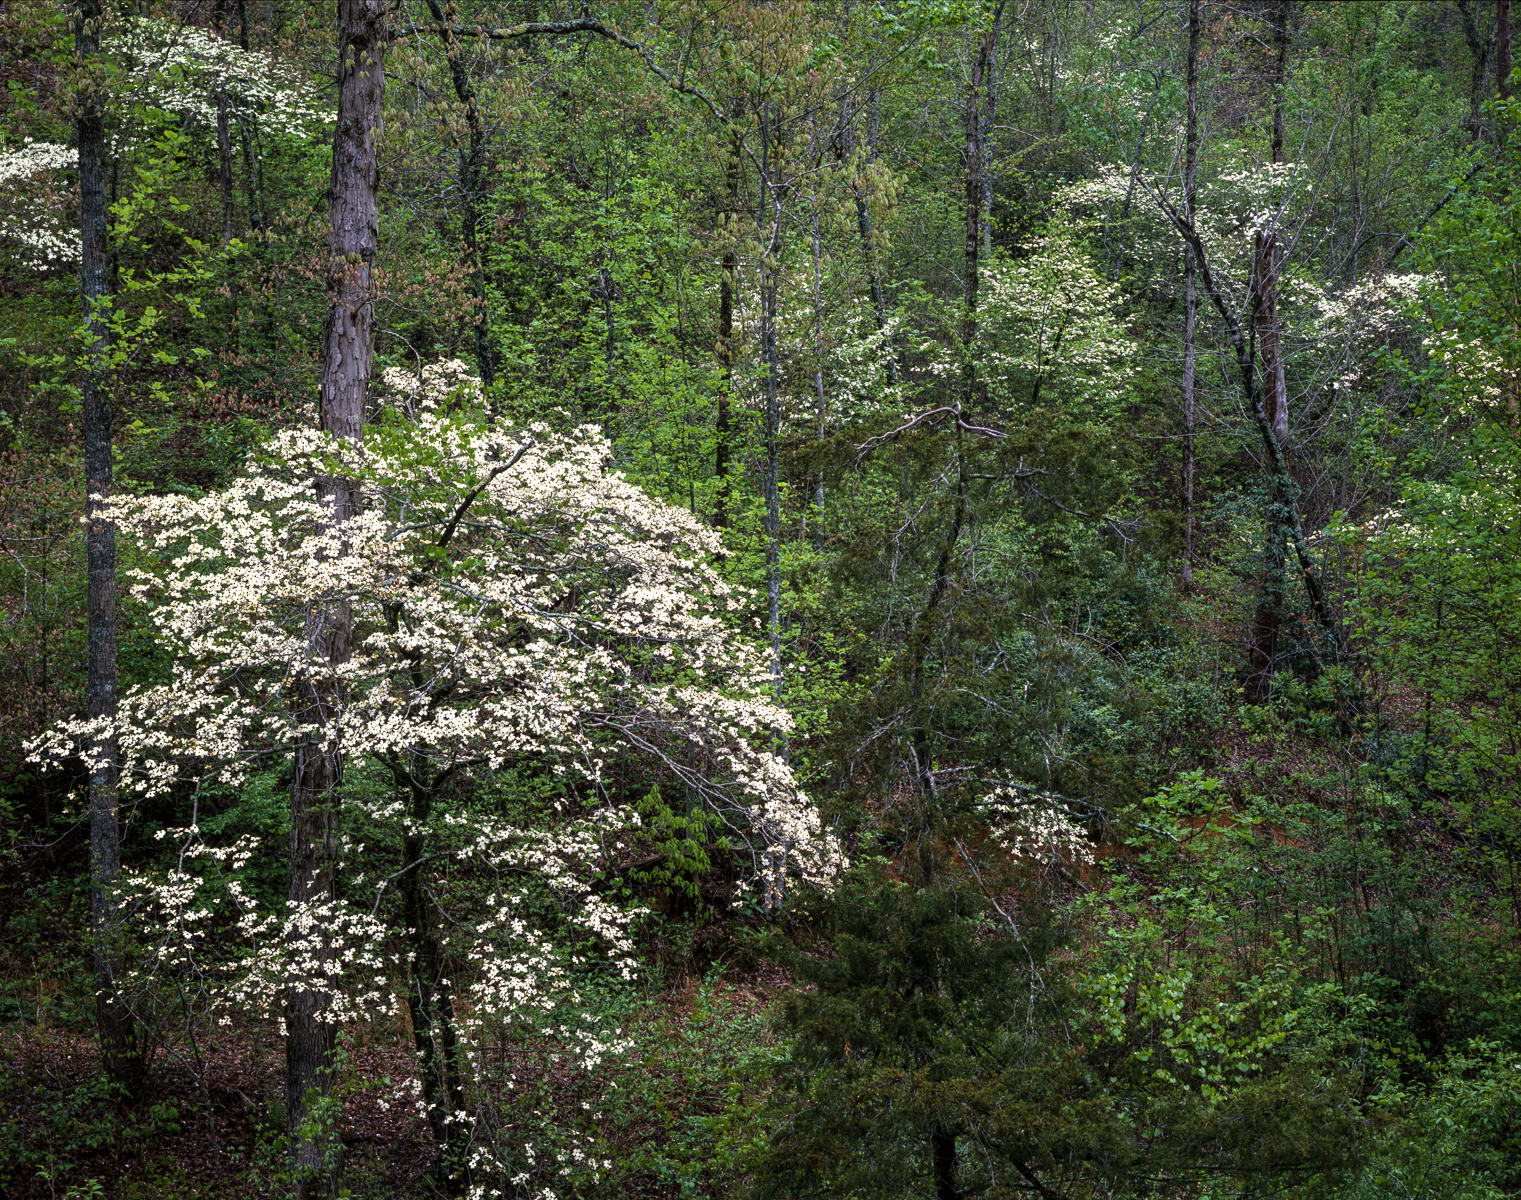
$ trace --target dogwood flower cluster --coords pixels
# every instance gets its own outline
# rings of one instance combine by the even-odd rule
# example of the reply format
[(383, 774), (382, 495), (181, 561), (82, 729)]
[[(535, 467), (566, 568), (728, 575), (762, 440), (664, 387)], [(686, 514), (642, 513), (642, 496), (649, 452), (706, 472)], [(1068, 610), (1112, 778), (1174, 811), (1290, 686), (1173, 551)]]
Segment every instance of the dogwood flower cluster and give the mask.
[(0, 237), (10, 244), (19, 259), (31, 269), (44, 269), (77, 263), (81, 249), (69, 195), (57, 173), (77, 166), (77, 152), (69, 147), (52, 143), (27, 141), (15, 149), (0, 153), (0, 209), (5, 215)]
[[(1050, 421), (1105, 421), (1111, 417), (1134, 375), (1134, 343), (1119, 317), (1121, 302), (1118, 287), (1101, 278), (1070, 228), (1056, 222), (1042, 229), (1013, 259), (995, 259), (982, 270), (976, 338), (970, 350), (977, 367), (977, 374), (995, 408), (1050, 428)], [(928, 400), (938, 408), (963, 371), (958, 311), (945, 337), (924, 339), (911, 349), (928, 388)], [(903, 419), (909, 423), (922, 418), (908, 395)], [(879, 387), (876, 392), (888, 403), (895, 397)], [(853, 361), (858, 347), (846, 351)]]
[(979, 371), (995, 392), (1015, 393), (1020, 401), (1029, 402), (1035, 381), (1043, 381), (1042, 394), (1048, 399), (1062, 398), (1062, 414), (1107, 419), (1134, 376), (1134, 341), (1118, 317), (1122, 300), (1117, 286), (1101, 278), (1070, 229), (1053, 223), (1032, 240), (1015, 260), (995, 262), (984, 274), (984, 294), (979, 304), (980, 327), (976, 348)]
[(265, 52), (242, 49), (237, 43), (204, 28), (151, 17), (128, 17), (110, 48), (127, 66), (116, 94), (180, 118), (189, 125), (213, 128), (217, 119), (217, 97), (224, 94), (236, 114), (257, 116), (261, 130), (276, 136), (308, 137), (328, 120), (316, 91), (298, 74)]
[[(1198, 172), (1195, 201), (1195, 227), (1221, 284), (1243, 273), (1252, 256), (1257, 231), (1271, 227), (1290, 229), (1299, 218), (1312, 188), (1304, 164), (1292, 161), (1227, 167)], [(1135, 171), (1126, 163), (1100, 164), (1091, 176), (1060, 189), (1055, 200), (1091, 228), (1113, 235), (1124, 217), (1126, 253), (1151, 264), (1156, 271), (1163, 271), (1176, 261), (1183, 244), (1170, 219), (1153, 199), (1160, 196), (1175, 212), (1182, 213), (1183, 201), (1180, 179)]]
[(980, 805), (993, 819), (995, 838), (1017, 857), (1084, 864), (1093, 862), (1093, 847), (1086, 831), (1061, 802), (1021, 786), (1010, 785), (994, 788)]
[(1380, 341), (1401, 326), (1411, 324), (1411, 314), (1424, 293), (1434, 282), (1432, 275), (1416, 272), (1388, 272), (1365, 277), (1349, 287), (1312, 289), (1296, 279), (1296, 289), (1305, 293), (1304, 299), (1313, 307), (1318, 336), (1359, 342)]
[(468, 364), (458, 359), (449, 359), (420, 365), (416, 372), (395, 366), (384, 368), (375, 382), (375, 390), (388, 406), (414, 419), (421, 411), (434, 409), (441, 404), (479, 405), (483, 399), (480, 381)]
[[(260, 131), (273, 136), (309, 139), (324, 128), (328, 119), (317, 91), (302, 76), (262, 51), (245, 51), (234, 42), (205, 29), (157, 18), (130, 17), (104, 37), (106, 52), (120, 68), (111, 77), (107, 106), (117, 154), (133, 149), (145, 123), (127, 118), (122, 106), (136, 106), (172, 116), (187, 130), (215, 128), (220, 99), (225, 99), (235, 120), (257, 118)], [(29, 141), (0, 155), (0, 239), (14, 247), (18, 259), (33, 270), (77, 264), (81, 252), (77, 224), (77, 192), (72, 194), (58, 173), (77, 167), (77, 151), (58, 144)]]
[[(540, 424), (508, 437), (485, 428), (448, 401), (473, 382), (447, 363), (411, 382), (414, 419), (387, 416), (355, 444), (305, 430), (275, 434), (251, 468), (224, 490), (201, 496), (113, 497), (106, 511), (144, 566), (125, 573), (170, 661), (163, 682), (124, 694), (114, 721), (67, 721), (28, 748), (45, 768), (85, 753), (108, 723), (125, 798), (223, 796), (285, 762), (310, 731), (297, 698), (309, 684), (335, 700), (320, 734), (345, 763), (342, 802), (345, 823), (381, 830), (389, 844), (426, 837), (430, 878), (457, 877), (474, 904), (453, 910), (439, 939), (468, 1066), (516, 1031), (552, 1023), (564, 1052), (585, 1067), (621, 1050), (622, 1041), (577, 1019), (586, 972), (627, 980), (636, 970), (629, 912), (600, 886), (609, 857), (638, 847), (639, 817), (621, 798), (619, 775), (628, 763), (720, 821), (730, 846), (749, 857), (765, 900), (774, 904), (794, 879), (826, 886), (843, 866), (843, 854), (774, 747), (790, 719), (773, 701), (765, 657), (734, 631), (752, 601), (728, 586), (713, 564), (722, 547), (708, 528), (609, 470), (610, 446), (594, 427), (562, 433)], [(193, 821), (168, 835), (180, 851), (171, 871), (127, 874), (123, 897), (150, 935), (135, 981), (138, 996), (189, 991), (209, 1019), (267, 1008), (292, 986), (316, 994), (325, 1020), (343, 1023), (392, 1006), (406, 937), (395, 925), (397, 866), (345, 842), (337, 869), (339, 901), (263, 906), (236, 877), (251, 847), (214, 844)], [(342, 608), (352, 616), (352, 655), (340, 663), (312, 652), (309, 613)], [(356, 511), (336, 526), (315, 483), (336, 476), (352, 482)], [(431, 817), (421, 822), (406, 781), (434, 780)], [(512, 781), (528, 779), (541, 805), (515, 802)]]
[[(566, 821), (547, 833), (503, 818), (479, 819), (451, 847), (506, 880), (498, 907), (481, 919), (481, 949), (460, 949), (482, 963), (473, 1008), (487, 1017), (520, 1010), (556, 984), (549, 946), (519, 917), (523, 878), (568, 900), (578, 923), (626, 956), (625, 919), (590, 892), (611, 828), (629, 820), (608, 809), (611, 766), (634, 755), (721, 819), (734, 845), (748, 847), (768, 900), (778, 898), (788, 876), (826, 884), (842, 864), (840, 852), (772, 746), (789, 717), (771, 701), (765, 660), (732, 631), (745, 602), (710, 565), (719, 542), (686, 512), (653, 499), (607, 467), (609, 446), (591, 427), (564, 436), (540, 425), (506, 438), (429, 404), (415, 420), (374, 428), (361, 446), (304, 430), (278, 434), (254, 467), (225, 490), (207, 495), (113, 498), (109, 515), (151, 563), (129, 575), (172, 662), (165, 682), (123, 696), (113, 725), (124, 791), (141, 798), (189, 788), (237, 788), (256, 770), (287, 759), (302, 732), (293, 696), (298, 680), (340, 696), (324, 733), (348, 763), (407, 760), (416, 772), (478, 774), (531, 765), (561, 786)], [(377, 943), (373, 930), (325, 910), (238, 917), (249, 946), (239, 1000), (289, 977), (294, 926), (319, 927), (351, 946)], [(307, 613), (342, 604), (353, 615), (353, 654), (341, 664), (312, 656), (306, 633)], [(75, 721), (56, 728), (31, 747), (37, 761), (54, 766), (85, 748), (100, 722)], [(337, 473), (355, 481), (359, 510), (335, 529), (314, 481)], [(169, 890), (158, 898), (185, 929), (199, 897)], [(376, 802), (371, 817), (406, 821), (399, 802)], [(333, 1019), (344, 1019), (368, 993), (345, 1005), (331, 984)], [(378, 965), (354, 958), (346, 979)]]

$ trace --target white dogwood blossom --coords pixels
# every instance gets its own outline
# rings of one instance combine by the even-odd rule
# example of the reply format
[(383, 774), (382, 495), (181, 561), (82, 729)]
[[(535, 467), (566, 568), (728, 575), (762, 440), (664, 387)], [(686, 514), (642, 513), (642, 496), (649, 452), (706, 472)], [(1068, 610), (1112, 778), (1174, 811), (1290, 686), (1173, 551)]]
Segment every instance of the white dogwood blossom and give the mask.
[[(440, 944), (451, 970), (467, 1056), (508, 1030), (574, 1008), (581, 965), (594, 945), (603, 976), (629, 978), (634, 970), (629, 911), (598, 887), (609, 857), (638, 842), (639, 814), (620, 800), (615, 774), (629, 762), (720, 824), (730, 847), (748, 858), (768, 904), (794, 879), (827, 885), (843, 864), (841, 852), (773, 746), (790, 721), (772, 699), (765, 657), (733, 631), (748, 603), (713, 569), (720, 542), (688, 513), (651, 497), (608, 467), (610, 445), (590, 426), (565, 435), (542, 425), (503, 437), (440, 405), (437, 385), (462, 381), (433, 370), (414, 420), (387, 418), (354, 444), (302, 429), (273, 436), (254, 465), (226, 489), (203, 496), (116, 496), (108, 514), (145, 565), (128, 574), (169, 660), (165, 680), (124, 694), (114, 724), (124, 797), (226, 795), (289, 758), (302, 735), (300, 684), (338, 698), (324, 732), (343, 760), (346, 781), (369, 775), (371, 787), (343, 787), (344, 818), (401, 838), (426, 834), (432, 872), (457, 872), (479, 903), (453, 912)], [(376, 918), (398, 886), (394, 865), (377, 869), (363, 846), (343, 846), (338, 902), (262, 909), (235, 876), (245, 845), (217, 846), (194, 824), (172, 834), (182, 853), (167, 877), (132, 876), (128, 889), (156, 943), (142, 969), (203, 981), (203, 1008), (215, 1018), (271, 1003), (295, 980), (321, 997), (327, 1020), (344, 1022), (392, 1003), (401, 935)], [(309, 613), (346, 605), (353, 618), (352, 657), (337, 664), (311, 651)], [(51, 767), (86, 751), (97, 723), (74, 720), (34, 742), (32, 757)], [(402, 789), (373, 786), (386, 777), (446, 779), (423, 830)], [(336, 527), (316, 492), (317, 478), (338, 475), (355, 483), (356, 512)], [(584, 1065), (619, 1047), (565, 1018), (564, 1047)], [(512, 780), (532, 779), (538, 807), (513, 800)]]
[(71, 194), (58, 172), (77, 166), (77, 152), (69, 147), (53, 143), (27, 141), (11, 151), (0, 152), (0, 211), (5, 215), (0, 227), (0, 245), (7, 244), (18, 260), (35, 270), (78, 263), (81, 248), (76, 219), (71, 207)]
[(236, 42), (204, 28), (156, 18), (134, 17), (125, 20), (117, 37), (107, 40), (108, 49), (127, 66), (113, 91), (120, 97), (174, 115), (188, 125), (215, 128), (218, 95), (224, 95), (236, 114), (257, 116), (262, 133), (297, 138), (312, 136), (330, 120), (314, 87), (268, 52), (242, 49)]
[[(106, 30), (102, 45), (113, 69), (106, 95), (107, 127), (113, 131), (112, 151), (121, 157), (150, 150), (153, 138), (142, 134), (166, 121), (192, 136), (209, 136), (216, 128), (219, 104), (225, 102), (234, 121), (256, 121), (262, 136), (308, 140), (320, 134), (330, 120), (319, 93), (298, 73), (267, 52), (242, 49), (237, 43), (204, 28), (156, 18), (130, 17)], [(27, 141), (13, 150), (0, 151), (0, 248), (31, 269), (42, 270), (78, 264), (81, 250), (77, 219), (78, 191), (71, 174), (79, 162), (76, 149), (54, 143)], [(143, 111), (159, 114), (157, 120), (143, 121)]]
[(1018, 784), (1011, 784), (992, 788), (980, 806), (993, 818), (995, 839), (1014, 855), (1027, 859), (1068, 862), (1086, 866), (1094, 860), (1092, 843), (1082, 823), (1075, 819), (1064, 802), (1059, 799)]

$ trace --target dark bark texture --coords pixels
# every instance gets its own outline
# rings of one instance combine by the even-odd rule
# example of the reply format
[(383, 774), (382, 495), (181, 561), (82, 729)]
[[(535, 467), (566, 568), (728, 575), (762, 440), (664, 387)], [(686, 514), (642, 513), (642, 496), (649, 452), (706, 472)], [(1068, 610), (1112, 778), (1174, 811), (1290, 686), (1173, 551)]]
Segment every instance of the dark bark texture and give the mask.
[[(117, 710), (117, 607), (115, 530), (101, 511), (113, 484), (112, 448), (113, 418), (110, 389), (110, 296), (108, 229), (108, 148), (99, 80), (90, 78), (82, 88), (76, 128), (79, 156), (81, 243), (81, 286), (85, 344), (81, 385), (86, 484), (87, 663), (86, 708), (90, 719), (113, 718)], [(140, 1082), (142, 1065), (132, 1016), (119, 992), (118, 915), (114, 892), (120, 868), (120, 828), (116, 737), (99, 733), (88, 746), (91, 871), (91, 947), (96, 990), (96, 1014), (104, 1065), (111, 1078), (132, 1088)], [(101, 0), (80, 0), (76, 10), (76, 49), (86, 72), (100, 60)]]
[[(382, 124), (384, 24), (383, 0), (339, 0), (340, 79), (330, 200), (329, 312), (320, 395), (320, 426), (338, 440), (359, 439), (372, 364), (373, 273), (378, 241), (378, 144)], [(289, 900), (293, 913), (335, 899), (342, 756), (331, 729), (340, 700), (331, 669), (350, 658), (352, 613), (339, 597), (315, 603), (306, 621), (309, 673), (296, 687), (302, 733), (296, 749), (292, 793)], [(309, 984), (312, 970), (328, 965), (332, 950), (320, 925), (295, 922), (291, 950), (298, 965), (285, 1001), (287, 1052), (287, 1107), (296, 1200), (334, 1194), (341, 1165), (341, 1146), (331, 1100), (334, 1077), (334, 1030), (324, 1011), (328, 997)], [(354, 510), (354, 491), (349, 479), (324, 476), (317, 485), (333, 525), (340, 526)]]
[[(1288, 537), (1286, 506), (1291, 503), (1292, 488), (1275, 473), (1270, 478), (1269, 506), (1265, 526), (1265, 548), (1263, 577), (1248, 644), (1246, 699), (1254, 704), (1264, 702), (1270, 697), (1272, 676), (1277, 667), (1279, 637), (1286, 604), (1286, 544)], [(1276, 219), (1256, 234), (1250, 281), (1254, 330), (1261, 361), (1260, 395), (1271, 436), (1285, 462), (1290, 443), (1288, 400), (1276, 300), (1276, 284), (1282, 256), (1277, 240)], [(1274, 68), (1272, 79), (1271, 162), (1282, 163), (1284, 154), (1283, 97), (1286, 75), (1291, 0), (1280, 0), (1273, 8)]]
[[(1191, 589), (1195, 533), (1196, 348), (1198, 304), (1197, 269), (1192, 244), (1184, 243), (1185, 296), (1181, 393), (1184, 429), (1182, 475), (1185, 530), (1185, 543), (1181, 582), (1184, 589)], [(1186, 131), (1183, 197), (1183, 217), (1191, 230), (1195, 223), (1195, 197), (1199, 143), (1198, 122), (1198, 55), (1201, 23), (1200, 0), (1188, 0), (1188, 46), (1186, 68)]]

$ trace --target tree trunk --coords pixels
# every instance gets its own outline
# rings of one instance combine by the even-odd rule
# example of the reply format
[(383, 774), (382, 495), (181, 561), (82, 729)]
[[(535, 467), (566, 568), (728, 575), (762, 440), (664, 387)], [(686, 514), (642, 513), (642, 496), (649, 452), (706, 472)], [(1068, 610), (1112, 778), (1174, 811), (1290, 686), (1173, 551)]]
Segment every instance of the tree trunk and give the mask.
[[(234, 200), (233, 155), (230, 132), (230, 106), (225, 86), (218, 86), (216, 93), (216, 127), (222, 226), (221, 243), (225, 248), (234, 238)], [(238, 340), (239, 318), (238, 289), (233, 288), (229, 297), (226, 324), (229, 345), (236, 350)], [(219, 34), (227, 35), (227, 17), (226, 0), (219, 0), (214, 13), (214, 24)]]
[(1286, 452), (1290, 442), (1288, 403), (1276, 303), (1276, 281), (1282, 258), (1274, 231), (1270, 228), (1258, 232), (1255, 239), (1251, 281), (1257, 339), (1262, 363), (1266, 408), (1275, 437)]
[[(881, 279), (866, 187), (857, 179), (852, 179), (851, 186), (864, 262), (866, 266), (868, 291), (878, 332), (883, 332), (887, 326), (885, 295)], [(879, 93), (873, 89), (868, 100), (868, 116), (866, 142), (868, 163), (875, 163), (877, 154), (877, 137)], [(884, 346), (886, 383), (890, 388), (896, 384), (898, 373), (894, 348), (890, 341)], [(841, 156), (849, 160), (853, 149), (850, 122), (844, 123), (840, 145)]]
[(431, 815), (433, 788), (419, 782), (427, 766), (414, 760), (407, 784), (411, 793), (411, 823), (403, 844), (404, 859), (401, 886), (410, 960), (409, 1012), (418, 1059), (425, 1111), (438, 1150), (437, 1177), (452, 1195), (462, 1193), (469, 1185), (467, 1147), (470, 1131), (453, 1115), (464, 1110), (461, 1055), (454, 1018), (452, 990), (445, 971), (442, 950), (421, 873), (424, 850), (423, 830)]
[(224, 87), (217, 90), (217, 138), (219, 169), (219, 185), (222, 213), (222, 245), (226, 246), (234, 237), (232, 156), (229, 120), (229, 104)]
[(1470, 84), (1470, 107), (1468, 124), (1475, 142), (1483, 136), (1484, 126), (1481, 109), (1485, 96), (1485, 87), (1488, 77), (1493, 47), (1489, 34), (1480, 30), (1469, 6), (1469, 0), (1455, 0), (1460, 15), (1465, 38), (1473, 60)]
[(1268, 470), (1282, 500), (1279, 510), (1283, 528), (1295, 553), (1312, 611), (1334, 651), (1340, 654), (1343, 644), (1340, 632), (1327, 604), (1317, 565), (1306, 538), (1297, 511), (1294, 482), (1288, 471), (1287, 460), (1269, 419), (1256, 375), (1255, 357), (1246, 326), (1237, 318), (1216, 280), (1202, 240), (1181, 215), (1159, 196), (1158, 203), (1178, 231), (1193, 248), (1198, 271), (1206, 292), (1226, 326), (1235, 355), (1243, 400), (1257, 427), (1267, 455)]
[[(824, 378), (825, 341), (822, 290), (822, 254), (819, 212), (815, 205), (810, 228), (813, 273), (812, 286), (812, 301), (814, 312), (815, 357), (814, 374), (817, 434), (821, 445), (828, 433), (827, 402)], [(812, 535), (815, 546), (823, 546), (823, 511), (825, 500), (825, 483), (823, 467), (819, 466), (814, 483), (814, 508)]]
[[(1184, 242), (1184, 318), (1181, 392), (1184, 428), (1183, 457), (1184, 530), (1185, 542), (1181, 583), (1185, 590), (1191, 589), (1194, 552), (1196, 392), (1196, 344), (1198, 300), (1193, 244)], [(1198, 150), (1198, 53), (1200, 30), (1200, 0), (1189, 0), (1188, 19), (1188, 47), (1186, 73), (1186, 132), (1183, 206), (1184, 220), (1192, 230), (1195, 224), (1195, 200)]]
[[(1286, 506), (1292, 499), (1276, 475), (1270, 476), (1269, 508), (1265, 525), (1264, 573), (1249, 641), (1246, 698), (1250, 703), (1261, 703), (1269, 699), (1286, 596)], [(1276, 285), (1281, 258), (1273, 223), (1256, 233), (1250, 281), (1253, 319), (1261, 362), (1262, 400), (1270, 431), (1285, 462), (1290, 441), (1288, 403), (1276, 303)], [(1275, 59), (1271, 135), (1271, 161), (1276, 164), (1283, 162), (1283, 92), (1286, 75), (1290, 0), (1280, 0), (1274, 12)]]
[(478, 103), (460, 41), (439, 0), (427, 0), (429, 12), (443, 30), (453, 90), (465, 113), (468, 143), (459, 152), (459, 176), (462, 196), (461, 211), (462, 241), (469, 266), (471, 299), (474, 309), (472, 325), (475, 358), (483, 387), (488, 390), (494, 382), (496, 370), (495, 347), (491, 336), (484, 264), (479, 244), (480, 201), (485, 189), (483, 179), (486, 135)]
[[(322, 428), (336, 439), (359, 440), (372, 363), (373, 272), (378, 240), (378, 143), (382, 125), (384, 25), (384, 0), (339, 0), (340, 79), (330, 199), (329, 310), (319, 408)], [(302, 731), (297, 747), (293, 782), (289, 900), (293, 957), (325, 968), (333, 951), (319, 927), (302, 920), (303, 909), (318, 912), (335, 900), (342, 751), (331, 729), (341, 700), (332, 668), (349, 659), (353, 622), (347, 603), (333, 597), (314, 605), (307, 619), (308, 676), (297, 685)], [(297, 968), (286, 994), (287, 1106), (296, 1200), (334, 1194), (341, 1165), (341, 1146), (332, 1101), (334, 1027), (325, 1017), (330, 998)], [(334, 526), (342, 526), (354, 509), (352, 482), (342, 477), (322, 477), (317, 486)]]
[(768, 617), (767, 626), (770, 649), (770, 668), (776, 700), (781, 701), (783, 684), (780, 599), (779, 434), (779, 360), (776, 336), (778, 272), (781, 230), (780, 203), (771, 173), (772, 125), (768, 108), (763, 110), (761, 121), (761, 155), (759, 227), (760, 241), (760, 288), (761, 310), (760, 333), (764, 405), (763, 460), (762, 464)]
[[(85, 345), (81, 381), (86, 489), (87, 645), (86, 710), (90, 719), (107, 720), (115, 717), (117, 690), (115, 529), (101, 512), (113, 483), (110, 366), (108, 211), (106, 180), (108, 152), (100, 84), (92, 76), (81, 89), (76, 129), (79, 155), (81, 241), (81, 287)], [(114, 892), (120, 868), (120, 842), (117, 743), (114, 733), (93, 734), (87, 747), (91, 866), (91, 948), (96, 990), (96, 1013), (103, 1064), (111, 1078), (134, 1089), (141, 1081), (142, 1065), (133, 1018), (119, 993), (119, 915)], [(76, 49), (85, 72), (93, 71), (100, 61), (101, 0), (80, 0), (76, 12)]]
[(1000, 91), (997, 53), (996, 49), (997, 23), (995, 18), (984, 81), (984, 98), (978, 142), (979, 160), (979, 220), (983, 254), (990, 258), (992, 253), (992, 210), (993, 194), (992, 139)]
[(960, 1193), (956, 1183), (957, 1163), (956, 1134), (937, 1126), (931, 1134), (934, 1179), (936, 1200), (960, 1200)]
[(964, 116), (965, 139), (963, 153), (965, 174), (964, 217), (964, 260), (962, 350), (963, 355), (960, 405), (963, 411), (972, 407), (976, 388), (976, 364), (974, 348), (978, 327), (977, 317), (983, 204), (982, 186), (983, 158), (983, 121), (981, 113), (982, 90), (996, 42), (997, 17), (980, 39), (969, 84)]
[[(716, 349), (722, 376), (715, 417), (715, 441), (714, 464), (716, 484), (715, 510), (712, 523), (715, 528), (726, 528), (729, 518), (728, 509), (731, 493), (730, 471), (731, 445), (731, 408), (735, 352), (734, 331), (734, 293), (737, 269), (737, 248), (731, 237), (725, 248), (721, 267), (718, 341)], [(739, 202), (740, 147), (736, 136), (732, 141), (725, 174), (729, 214), (737, 211)]]
[(1511, 57), (1511, 41), (1510, 0), (1496, 0), (1496, 66), (1499, 98), (1503, 101), (1509, 99), (1512, 90), (1510, 80), (1512, 68)]

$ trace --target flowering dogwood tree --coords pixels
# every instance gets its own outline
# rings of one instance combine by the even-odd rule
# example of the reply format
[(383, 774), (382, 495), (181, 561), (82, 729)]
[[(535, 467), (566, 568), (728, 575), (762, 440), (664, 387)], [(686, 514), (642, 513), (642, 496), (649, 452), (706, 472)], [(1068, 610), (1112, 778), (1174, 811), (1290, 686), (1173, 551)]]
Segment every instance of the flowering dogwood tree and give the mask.
[[(143, 132), (171, 124), (188, 139), (227, 138), (226, 120), (258, 128), (260, 138), (309, 139), (328, 122), (319, 97), (307, 81), (268, 52), (242, 49), (237, 43), (208, 29), (141, 15), (105, 25), (102, 57), (112, 64), (111, 87), (102, 102), (110, 156), (126, 159), (154, 158), (156, 138)], [(0, 147), (0, 249), (32, 270), (65, 268), (79, 261), (78, 201), (65, 176), (79, 169), (78, 149), (52, 142), (25, 140), (9, 148)]]
[[(162, 877), (130, 876), (127, 885), (150, 940), (133, 985), (140, 1004), (193, 978), (197, 1010), (212, 1021), (273, 1000), (296, 979), (318, 996), (324, 1020), (340, 1024), (375, 1010), (403, 977), (422, 1066), (423, 1105), (451, 1169), (482, 1179), (493, 1157), (472, 1138), (469, 1070), (480, 1048), (526, 1018), (554, 1014), (566, 1047), (594, 1061), (608, 1047), (567, 1018), (590, 941), (605, 947), (602, 968), (627, 977), (633, 965), (628, 916), (598, 881), (611, 859), (638, 846), (638, 816), (619, 799), (614, 773), (629, 761), (726, 827), (729, 845), (750, 861), (761, 898), (775, 904), (789, 878), (827, 884), (841, 856), (773, 746), (789, 719), (770, 699), (765, 659), (734, 629), (745, 605), (710, 564), (720, 545), (692, 516), (651, 498), (609, 468), (609, 445), (590, 427), (561, 435), (542, 425), (505, 437), (437, 404), (448, 369), (426, 374), (414, 417), (381, 421), (356, 443), (305, 430), (277, 434), (259, 461), (228, 489), (205, 496), (116, 497), (108, 505), (118, 529), (161, 566), (135, 573), (171, 667), (164, 682), (122, 696), (114, 726), (124, 796), (182, 795), (190, 808), (176, 865)], [(203, 837), (199, 805), (288, 759), (305, 730), (295, 697), (313, 684), (338, 699), (322, 732), (351, 780), (361, 771), (390, 785), (344, 791), (345, 820), (401, 847), (399, 859), (379, 866), (361, 844), (341, 845), (339, 900), (278, 908), (258, 900), (235, 876), (253, 847)], [(475, 912), (453, 912), (443, 937), (419, 878), (446, 860), (472, 879)], [(340, 663), (310, 651), (309, 613), (338, 606), (353, 614), (353, 656)], [(33, 754), (48, 764), (108, 741), (91, 721), (74, 721), (39, 740)], [(314, 484), (335, 474), (355, 481), (359, 509), (335, 529)]]

